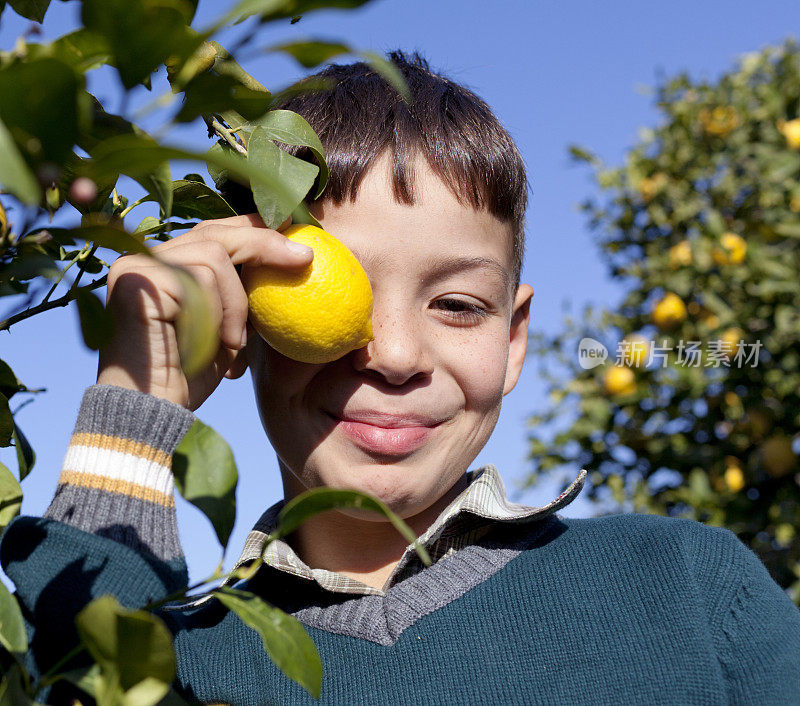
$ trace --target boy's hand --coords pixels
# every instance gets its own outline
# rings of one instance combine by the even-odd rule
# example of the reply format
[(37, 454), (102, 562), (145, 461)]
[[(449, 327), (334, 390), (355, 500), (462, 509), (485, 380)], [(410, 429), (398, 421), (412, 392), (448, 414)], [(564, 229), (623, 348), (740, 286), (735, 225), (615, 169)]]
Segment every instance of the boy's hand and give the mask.
[(112, 341), (100, 351), (97, 382), (137, 390), (170, 400), (191, 410), (197, 409), (219, 384), (223, 376), (233, 379), (241, 376), (247, 368), (244, 349), (249, 331), (247, 297), (234, 265), (263, 265), (291, 269), (305, 267), (312, 260), (313, 251), (308, 248), (298, 253), (287, 247), (295, 245), (277, 231), (265, 228), (262, 220), (254, 214), (201, 222), (183, 235), (154, 247), (152, 251), (164, 262), (186, 268), (210, 294), (221, 339), (217, 355), (207, 368), (190, 381), (185, 378), (179, 360), (175, 323), (182, 306), (182, 289), (173, 271), (167, 266), (145, 255), (133, 254), (120, 257), (110, 267), (107, 283), (107, 305), (113, 313), (115, 328)]

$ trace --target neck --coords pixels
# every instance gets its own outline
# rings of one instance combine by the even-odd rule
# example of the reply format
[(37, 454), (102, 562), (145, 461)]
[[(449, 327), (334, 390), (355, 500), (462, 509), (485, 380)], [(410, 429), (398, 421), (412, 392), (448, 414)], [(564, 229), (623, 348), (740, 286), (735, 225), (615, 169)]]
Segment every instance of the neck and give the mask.
[[(402, 557), (408, 545), (406, 540), (389, 521), (374, 521), (357, 519), (332, 509), (318, 514), (306, 520), (286, 539), (299, 558), (311, 568), (321, 568), (342, 574), (377, 589), (382, 589)], [(410, 517), (403, 518), (417, 537), (421, 536), (435, 521), (441, 513), (468, 485), (466, 474), (462, 474), (450, 490), (424, 511)], [(305, 490), (287, 469), (283, 469), (284, 496), (287, 501)]]

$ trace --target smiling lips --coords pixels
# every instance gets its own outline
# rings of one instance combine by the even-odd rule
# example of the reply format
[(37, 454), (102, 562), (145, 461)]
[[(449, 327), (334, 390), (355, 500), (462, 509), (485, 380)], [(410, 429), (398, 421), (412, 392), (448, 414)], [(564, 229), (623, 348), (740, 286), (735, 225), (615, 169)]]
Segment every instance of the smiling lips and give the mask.
[(359, 412), (349, 412), (338, 415), (330, 415), (336, 422), (336, 428), (340, 429), (353, 442), (366, 451), (382, 455), (397, 456), (408, 454), (418, 448), (430, 437), (441, 422), (413, 414), (392, 414), (367, 410)]

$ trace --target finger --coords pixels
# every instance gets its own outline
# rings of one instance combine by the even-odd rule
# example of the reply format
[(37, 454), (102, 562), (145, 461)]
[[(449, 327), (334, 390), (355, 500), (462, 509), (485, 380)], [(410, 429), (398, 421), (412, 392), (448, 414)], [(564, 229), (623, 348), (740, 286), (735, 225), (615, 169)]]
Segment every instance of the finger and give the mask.
[(207, 295), (212, 309), (212, 322), (216, 331), (220, 332), (223, 319), (223, 307), (219, 293), (219, 289), (214, 270), (204, 264), (194, 265), (189, 265), (182, 263), (181, 265), (182, 269), (188, 272), (197, 282)]
[(163, 254), (162, 261), (177, 265), (205, 267), (213, 273), (213, 283), (214, 293), (219, 303), (221, 313), (220, 336), (222, 344), (237, 351), (243, 347), (243, 339), (248, 313), (248, 300), (244, 288), (233, 264), (221, 244), (215, 241), (189, 243), (172, 249)]
[(248, 225), (230, 225), (216, 223), (194, 228), (185, 234), (152, 249), (157, 256), (188, 243), (213, 241), (221, 244), (234, 264), (266, 265), (295, 268), (307, 266), (313, 258), (313, 250), (301, 244), (295, 243), (276, 231), (270, 229)]
[(248, 365), (246, 350), (241, 350), (236, 352), (236, 357), (234, 358), (224, 376), (230, 379), (236, 379), (242, 376), (246, 372)]

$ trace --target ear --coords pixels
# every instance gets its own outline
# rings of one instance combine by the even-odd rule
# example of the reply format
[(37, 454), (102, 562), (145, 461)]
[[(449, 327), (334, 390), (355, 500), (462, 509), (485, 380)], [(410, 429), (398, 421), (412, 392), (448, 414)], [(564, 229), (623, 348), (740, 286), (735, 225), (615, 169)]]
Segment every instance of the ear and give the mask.
[(510, 325), (510, 341), (506, 375), (503, 393), (504, 397), (514, 388), (520, 376), (526, 354), (528, 337), (528, 327), (530, 319), (530, 304), (535, 290), (527, 284), (521, 284), (517, 290), (514, 300)]

